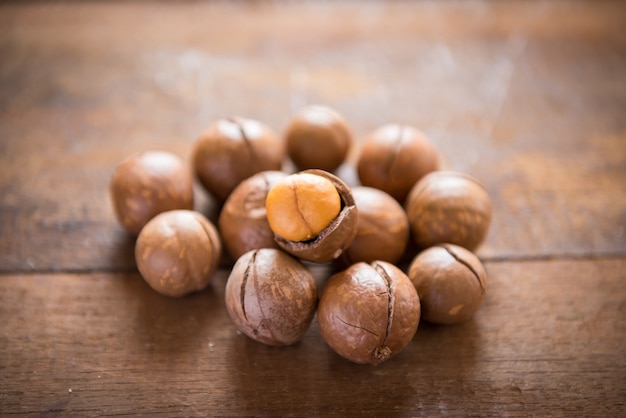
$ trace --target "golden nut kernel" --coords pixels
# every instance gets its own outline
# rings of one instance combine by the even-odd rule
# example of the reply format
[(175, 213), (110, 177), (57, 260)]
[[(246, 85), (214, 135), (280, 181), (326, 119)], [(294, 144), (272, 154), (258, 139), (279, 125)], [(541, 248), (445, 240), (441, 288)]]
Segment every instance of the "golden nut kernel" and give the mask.
[(306, 241), (296, 241), (288, 240), (274, 233), (274, 239), (278, 246), (290, 254), (302, 260), (318, 263), (326, 263), (336, 259), (352, 244), (357, 232), (358, 212), (350, 187), (338, 177), (326, 171), (317, 169), (311, 169), (298, 173), (298, 175), (309, 174), (325, 178), (332, 183), (340, 197), (341, 207), (339, 214), (314, 238)]
[(341, 209), (341, 201), (338, 191), (331, 181), (321, 176), (305, 173), (299, 173), (287, 177), (280, 181), (270, 189), (266, 201), (266, 209), (268, 221), (273, 232), (282, 238), (292, 241), (306, 241), (314, 238), (322, 231), (338, 216)]

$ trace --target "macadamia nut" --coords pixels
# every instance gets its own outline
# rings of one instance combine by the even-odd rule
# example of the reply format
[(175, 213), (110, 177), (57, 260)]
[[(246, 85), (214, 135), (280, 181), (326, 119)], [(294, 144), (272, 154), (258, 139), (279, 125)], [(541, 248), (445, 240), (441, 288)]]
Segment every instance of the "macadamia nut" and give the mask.
[(283, 143), (269, 127), (259, 121), (238, 117), (233, 117), (224, 119), (220, 119), (211, 124), (195, 143), (193, 151), (193, 166), (198, 177), (204, 188), (220, 201), (224, 201), (239, 183), (258, 172), (270, 170), (280, 170), (285, 156), (285, 151)]
[(294, 116), (290, 122), (285, 135), (288, 155), (298, 169), (320, 169), (328, 171), (333, 171), (339, 167), (346, 158), (353, 141), (351, 132), (342, 116), (334, 110), (326, 106), (312, 105), (302, 109)]
[(377, 260), (395, 263), (400, 260), (407, 246), (409, 238), (409, 225), (407, 216), (403, 208), (396, 200), (386, 193), (378, 189), (367, 187), (353, 187), (352, 192), (359, 212), (356, 237), (350, 247), (342, 254), (342, 259), (349, 264), (361, 261), (370, 262)]
[(415, 241), (423, 249), (437, 244), (448, 243), (459, 245), (471, 251), (475, 250), (486, 238), (492, 217), (492, 207), (491, 200), (485, 188), (473, 177), (468, 174), (450, 171), (437, 171), (427, 175), (414, 186), (406, 200), (405, 206)]
[(239, 257), (250, 250), (264, 248), (277, 248), (278, 246), (274, 240), (274, 236), (267, 219), (265, 203), (269, 190), (279, 181), (286, 177), (287, 173), (279, 171), (264, 171), (254, 175), (240, 183), (227, 199), (220, 213), (218, 224), (219, 230), (223, 243), (232, 259), (236, 261)]
[(267, 216), (271, 229), (278, 235), (288, 240), (295, 241), (306, 241), (314, 238), (336, 218), (340, 211), (341, 207), (340, 197), (334, 185), (326, 177), (305, 173), (286, 177), (273, 186), (268, 193), (266, 203)]
[(218, 265), (221, 255), (221, 245), (217, 231), (211, 222), (198, 212), (186, 210), (175, 210), (160, 214), (151, 220), (142, 230), (137, 239), (135, 250), (135, 256), (138, 268), (142, 276), (151, 287), (158, 292), (168, 296), (179, 297), (205, 288), (209, 283)]
[(415, 128), (407, 125), (388, 124), (380, 127), (370, 134), (363, 143), (357, 166), (358, 174), (363, 185), (383, 190), (402, 203), (415, 183), (428, 173), (440, 168), (440, 158), (439, 154), (430, 141), (422, 132)]
[(310, 326), (315, 312), (317, 300), (317, 288), (314, 278), (305, 266), (289, 255), (278, 249), (260, 249), (247, 252), (237, 260), (228, 278), (225, 291), (225, 298), (228, 314), (238, 329), (252, 339), (270, 345), (287, 345), (294, 344), (302, 338)]
[(357, 263), (330, 278), (323, 290), (318, 309), (318, 320), (321, 334), (330, 347), (341, 356), (353, 362), (363, 364), (367, 363), (375, 365), (387, 360), (404, 349), (416, 333), (420, 317), (420, 301), (413, 285), (407, 276), (399, 269), (390, 263), (375, 261), (370, 264)]
[[(313, 187), (300, 196), (288, 187), (286, 191), (278, 194), (278, 199), (271, 198), (272, 190), (268, 193), (268, 199), (266, 203), (267, 216), (271, 227), (274, 232), (274, 238), (280, 248), (293, 255), (303, 260), (319, 263), (325, 263), (337, 259), (350, 245), (353, 241), (357, 231), (358, 212), (350, 189), (340, 178), (324, 170), (311, 169), (291, 175), (288, 179), (296, 185), (300, 182), (299, 178), (319, 177), (324, 180), (315, 180), (324, 184), (323, 188)], [(304, 231), (312, 231), (319, 230), (318, 234), (311, 233), (308, 240), (309, 233), (301, 234), (292, 236), (300, 239), (304, 236), (305, 240), (290, 240), (280, 235), (283, 230), (287, 231), (292, 223), (298, 225), (305, 224)], [(279, 226), (273, 223), (272, 218), (276, 218)], [(339, 210), (337, 213), (337, 195), (339, 199)], [(335, 190), (328, 187), (329, 182)]]
[(440, 324), (455, 324), (467, 321), (475, 314), (482, 302), (486, 291), (486, 273), (480, 261), (474, 254), (462, 247), (450, 244), (442, 244), (426, 249), (416, 256), (410, 266), (408, 275), (415, 287), (419, 295), (422, 307), (422, 318), (427, 321)]
[(193, 175), (190, 168), (186, 167), (180, 158), (171, 153), (162, 151), (146, 151), (129, 157), (118, 165), (112, 177), (110, 184), (110, 193), (116, 217), (123, 227), (133, 235), (137, 235), (146, 223), (156, 215), (166, 211), (178, 209), (193, 209)]

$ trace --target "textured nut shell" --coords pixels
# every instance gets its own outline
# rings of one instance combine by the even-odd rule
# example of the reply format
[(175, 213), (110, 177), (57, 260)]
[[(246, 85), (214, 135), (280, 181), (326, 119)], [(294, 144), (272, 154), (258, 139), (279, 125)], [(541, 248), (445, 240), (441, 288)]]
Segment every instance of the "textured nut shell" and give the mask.
[(318, 320), (321, 334), (330, 347), (341, 356), (353, 362), (362, 364), (366, 363), (378, 364), (397, 354), (410, 342), (416, 333), (420, 317), (420, 301), (413, 285), (407, 276), (395, 266), (389, 263), (377, 261), (370, 264), (358, 263), (335, 275), (328, 281), (322, 293), (318, 309)]
[(336, 176), (324, 170), (311, 169), (299, 172), (319, 175), (324, 177), (331, 181), (335, 186), (341, 198), (342, 204), (342, 208), (338, 216), (315, 239), (301, 242), (290, 241), (286, 240), (281, 237), (274, 234), (274, 238), (280, 248), (293, 255), (303, 260), (319, 263), (326, 263), (338, 258), (352, 243), (357, 233), (358, 212), (350, 188), (340, 179)]
[(132, 234), (137, 235), (148, 221), (158, 214), (166, 211), (178, 209), (193, 209), (193, 174), (176, 155), (162, 151), (146, 151), (129, 157), (118, 165), (111, 179), (109, 190), (116, 218), (126, 230)]
[(266, 196), (272, 186), (288, 175), (280, 171), (264, 171), (245, 180), (230, 194), (223, 207), (218, 220), (218, 226), (224, 245), (232, 259), (236, 260), (245, 253), (253, 249), (266, 248), (277, 248), (278, 246), (274, 240), (272, 231), (267, 220), (265, 205)]
[(283, 143), (266, 125), (254, 120), (236, 117), (226, 119), (220, 119), (211, 124), (207, 130), (196, 142), (193, 151), (193, 166), (198, 177), (203, 186), (213, 195), (223, 202), (239, 183), (258, 172), (272, 170), (280, 170), (285, 154)]
[(324, 106), (314, 105), (305, 108), (298, 112), (291, 121), (285, 134), (287, 149), (287, 153), (298, 169), (302, 170), (314, 168), (333, 171), (341, 165), (346, 157), (353, 141), (351, 132), (342, 116), (332, 109)]
[(471, 319), (482, 303), (486, 290), (486, 273), (480, 261), (474, 254), (462, 247), (450, 244), (443, 244), (425, 250), (416, 256), (409, 268), (409, 277), (416, 288), (422, 305), (422, 318), (427, 321), (442, 324), (454, 324), (464, 322)]
[(440, 157), (438, 152), (424, 134), (415, 128), (405, 125), (387, 124), (374, 131), (364, 142), (357, 165), (357, 170), (361, 183), (365, 186), (377, 188), (386, 192), (402, 203), (414, 184), (424, 176), (440, 167)]
[(481, 184), (473, 177), (463, 173), (447, 171), (437, 171), (429, 174), (416, 184), (407, 198), (405, 206), (415, 241), (420, 247), (425, 248), (442, 243), (450, 243), (462, 246), (472, 251), (476, 249), (486, 238), (492, 218), (492, 209), (491, 200), (487, 192)]
[(225, 292), (225, 298), (228, 314), (238, 329), (252, 339), (270, 345), (288, 345), (299, 341), (309, 328), (315, 312), (317, 299), (317, 288), (313, 276), (300, 262), (278, 249), (261, 249), (248, 252), (237, 260), (227, 281)]
[(403, 207), (390, 195), (378, 189), (367, 187), (356, 187), (351, 190), (359, 212), (356, 237), (350, 247), (344, 253), (342, 258), (348, 265), (357, 262), (371, 262), (377, 260), (395, 263), (403, 256), (409, 239), (409, 222)]
[(138, 237), (135, 248), (135, 256), (138, 268), (142, 276), (153, 289), (162, 294), (176, 297), (204, 289), (209, 283), (218, 265), (222, 249), (217, 231), (211, 222), (198, 212), (183, 210), (164, 212), (152, 219), (142, 230)]

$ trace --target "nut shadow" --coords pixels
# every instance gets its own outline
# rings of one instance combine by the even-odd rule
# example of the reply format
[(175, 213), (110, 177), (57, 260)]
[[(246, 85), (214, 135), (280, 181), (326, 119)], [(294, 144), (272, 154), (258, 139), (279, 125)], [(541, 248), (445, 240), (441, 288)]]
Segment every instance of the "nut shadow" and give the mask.
[(137, 270), (134, 254), (134, 250), (137, 237), (129, 233), (116, 223), (111, 229), (113, 235), (111, 239), (111, 246), (105, 256), (106, 260), (106, 265), (113, 271), (136, 272)]
[[(178, 298), (161, 295), (152, 289), (137, 272), (123, 275), (120, 282), (128, 303), (126, 314), (132, 317), (131, 323), (132, 329), (128, 334), (132, 337), (127, 343), (129, 349), (145, 353), (149, 353), (166, 362), (170, 362), (181, 354), (196, 352), (203, 349), (212, 338), (212, 330), (223, 328), (223, 298), (219, 289), (220, 283), (219, 277), (214, 277), (208, 287), (202, 291)], [(218, 272), (215, 276), (220, 276), (224, 272)]]
[[(446, 395), (450, 380), (471, 379), (475, 369), (476, 350), (480, 345), (479, 327), (471, 321), (461, 325), (444, 327), (421, 323), (417, 335), (403, 351), (378, 366), (354, 364), (338, 355), (327, 346), (321, 336), (315, 319), (311, 328), (300, 343), (287, 347), (270, 347), (256, 342), (242, 335), (232, 340), (233, 346), (229, 347), (226, 362), (231, 372), (229, 385), (235, 393), (235, 398), (241, 400), (238, 406), (244, 414), (256, 415), (339, 416), (369, 415), (380, 416), (413, 416), (417, 414), (439, 414), (441, 402), (460, 402), (454, 396)], [(440, 393), (439, 403), (433, 403), (433, 391)], [(450, 406), (450, 410), (458, 410), (462, 405)]]

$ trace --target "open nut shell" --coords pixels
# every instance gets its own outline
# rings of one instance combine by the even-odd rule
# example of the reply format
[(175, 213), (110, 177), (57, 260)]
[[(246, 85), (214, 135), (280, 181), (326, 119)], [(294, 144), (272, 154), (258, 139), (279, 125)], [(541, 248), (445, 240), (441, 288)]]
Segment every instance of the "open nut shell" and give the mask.
[(332, 182), (340, 195), (342, 207), (340, 213), (333, 221), (312, 240), (295, 242), (287, 240), (275, 234), (274, 239), (280, 248), (300, 259), (317, 263), (326, 263), (338, 258), (352, 243), (357, 233), (358, 212), (350, 188), (341, 179), (329, 172), (318, 169), (308, 169), (295, 174), (305, 173), (322, 176)]

